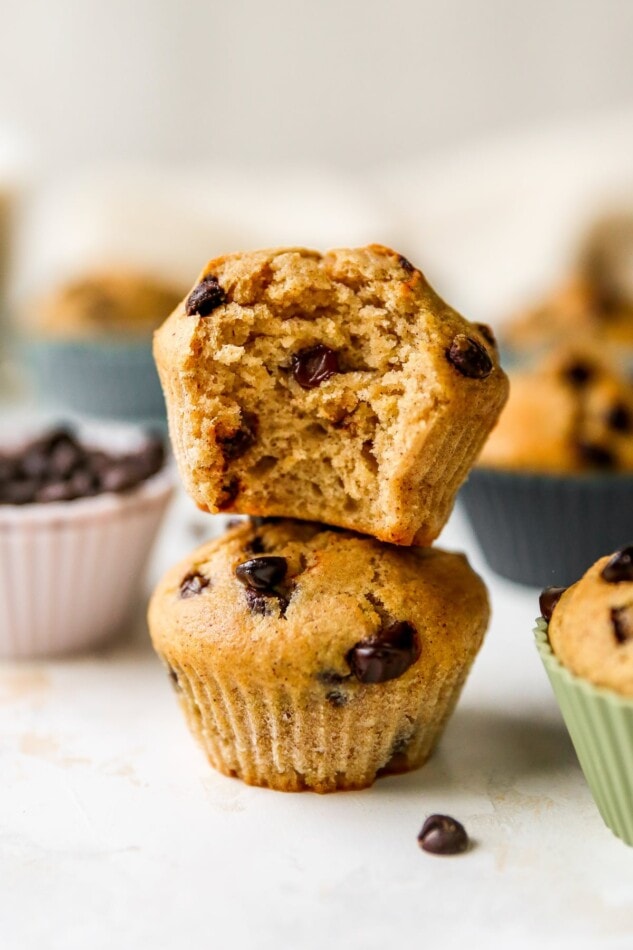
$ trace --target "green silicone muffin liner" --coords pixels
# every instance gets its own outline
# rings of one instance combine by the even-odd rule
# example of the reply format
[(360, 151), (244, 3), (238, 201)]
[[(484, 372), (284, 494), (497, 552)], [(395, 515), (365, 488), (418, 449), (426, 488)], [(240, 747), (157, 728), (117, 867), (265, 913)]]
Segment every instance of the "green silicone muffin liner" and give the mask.
[(599, 810), (607, 826), (628, 845), (633, 845), (633, 700), (622, 697), (612, 691), (597, 687), (573, 674), (560, 663), (553, 653), (547, 634), (547, 622), (540, 617), (534, 632), (538, 649), (559, 705), (582, 769)]

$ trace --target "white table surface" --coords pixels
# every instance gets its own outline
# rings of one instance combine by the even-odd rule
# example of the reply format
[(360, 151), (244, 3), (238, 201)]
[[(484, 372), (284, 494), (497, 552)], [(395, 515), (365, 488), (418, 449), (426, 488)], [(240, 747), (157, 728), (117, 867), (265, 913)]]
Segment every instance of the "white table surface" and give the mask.
[[(458, 511), (441, 539), (446, 547), (465, 548), (490, 585), (494, 611), (492, 626), (458, 708), (435, 755), (422, 771), (381, 780), (368, 790), (330, 795), (286, 794), (252, 788), (214, 772), (188, 733), (163, 670), (151, 650), (142, 615), (126, 638), (97, 655), (52, 662), (5, 663), (0, 666), (0, 946), (5, 950), (96, 950), (101, 948), (167, 950), (203, 947), (373, 950), (386, 947), (627, 948), (633, 947), (633, 853), (604, 827), (582, 777), (531, 636), (537, 593), (499, 581), (485, 568)], [(150, 582), (212, 529), (214, 520), (198, 515), (184, 498), (177, 499), (152, 560)], [(450, 813), (464, 823), (476, 845), (468, 854), (450, 859), (428, 855), (417, 847), (416, 836), (425, 816), (434, 812)]]

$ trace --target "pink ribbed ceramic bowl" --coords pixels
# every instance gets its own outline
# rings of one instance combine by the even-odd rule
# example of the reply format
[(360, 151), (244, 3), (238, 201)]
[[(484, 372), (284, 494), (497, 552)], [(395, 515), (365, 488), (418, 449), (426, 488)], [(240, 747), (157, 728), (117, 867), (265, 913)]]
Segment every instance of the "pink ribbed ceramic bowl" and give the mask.
[[(0, 658), (39, 657), (84, 650), (102, 644), (119, 632), (135, 606), (150, 551), (173, 490), (174, 476), (169, 465), (127, 493), (107, 493), (66, 502), (18, 506), (0, 505)], [(112, 451), (134, 449), (143, 438), (137, 429), (118, 426), (80, 426), (75, 427), (81, 441)], [(0, 450), (12, 448), (38, 433), (32, 426), (28, 431), (1, 437)]]

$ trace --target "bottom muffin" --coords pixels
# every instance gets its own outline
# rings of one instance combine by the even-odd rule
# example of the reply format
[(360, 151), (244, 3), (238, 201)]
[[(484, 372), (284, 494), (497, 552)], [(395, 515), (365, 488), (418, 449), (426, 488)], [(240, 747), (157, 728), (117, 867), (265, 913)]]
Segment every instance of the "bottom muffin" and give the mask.
[(168, 669), (188, 721), (215, 768), (248, 783), (288, 791), (308, 789), (320, 792), (367, 787), (381, 771), (407, 771), (421, 766), (428, 757), (454, 707), (487, 626), (489, 611), (486, 588), (463, 556), (432, 549), (398, 548), (369, 538), (317, 524), (277, 519), (251, 519), (197, 550), (165, 576), (150, 602), (149, 621), (153, 645)]

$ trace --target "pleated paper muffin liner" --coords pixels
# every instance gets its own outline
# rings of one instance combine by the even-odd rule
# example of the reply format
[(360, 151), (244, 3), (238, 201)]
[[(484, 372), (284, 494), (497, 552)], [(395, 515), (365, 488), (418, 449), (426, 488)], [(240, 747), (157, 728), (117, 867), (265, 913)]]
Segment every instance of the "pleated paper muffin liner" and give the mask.
[(542, 588), (549, 585), (570, 586), (605, 552), (619, 549), (633, 540), (633, 474), (608, 473), (559, 475), (499, 470), (480, 467), (472, 471), (459, 496), (489, 566), (498, 574), (513, 581)]
[(201, 744), (212, 766), (226, 775), (238, 777), (247, 783), (284, 791), (298, 791), (310, 789), (319, 793), (364, 788), (372, 784), (378, 775), (412, 770), (423, 765), (435, 746), (458, 699), (470, 663), (445, 678), (432, 693), (413, 684), (400, 684), (385, 697), (385, 684), (366, 687), (341, 706), (332, 706), (317, 689), (280, 683), (278, 689), (263, 688), (204, 669), (197, 670), (186, 664), (170, 667), (183, 710), (191, 728)]
[(555, 694), (586, 780), (605, 824), (628, 845), (633, 845), (633, 700), (622, 697), (610, 690), (597, 687), (567, 670), (554, 655), (548, 639), (546, 622), (541, 617), (534, 632), (538, 649)]
[[(102, 644), (117, 633), (136, 605), (143, 574), (152, 545), (173, 490), (173, 472), (168, 466), (134, 490), (119, 494), (108, 493), (67, 502), (18, 506), (0, 505), (0, 657), (15, 658), (51, 656), (85, 649)], [(118, 427), (100, 427), (95, 444), (119, 448), (139, 441), (139, 431)], [(87, 440), (89, 428), (80, 431), (80, 438)], [(113, 432), (118, 439), (112, 443)]]

